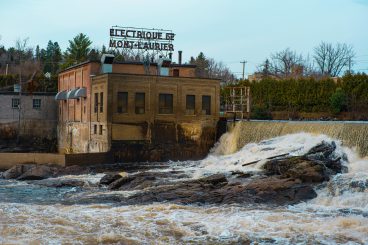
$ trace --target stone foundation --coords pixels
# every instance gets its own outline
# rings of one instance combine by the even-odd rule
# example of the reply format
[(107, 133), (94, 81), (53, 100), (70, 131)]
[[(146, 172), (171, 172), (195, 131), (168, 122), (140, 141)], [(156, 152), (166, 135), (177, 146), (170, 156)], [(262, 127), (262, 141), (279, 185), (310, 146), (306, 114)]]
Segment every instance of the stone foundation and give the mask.
[(195, 124), (185, 123), (177, 125), (173, 123), (156, 123), (154, 127), (152, 127), (152, 141), (112, 141), (112, 145), (111, 150), (114, 156), (114, 162), (128, 162), (151, 161), (185, 160), (197, 160), (205, 158), (209, 151), (214, 144), (216, 139), (216, 128), (212, 126), (204, 126), (200, 124)]

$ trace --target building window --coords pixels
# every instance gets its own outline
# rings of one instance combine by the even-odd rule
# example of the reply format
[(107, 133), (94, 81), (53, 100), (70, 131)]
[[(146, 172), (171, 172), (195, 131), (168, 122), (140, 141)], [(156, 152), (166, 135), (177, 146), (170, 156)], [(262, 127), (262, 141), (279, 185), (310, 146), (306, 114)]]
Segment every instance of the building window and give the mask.
[(145, 112), (145, 93), (136, 93), (135, 96), (135, 113), (138, 114), (144, 114)]
[(19, 109), (20, 102), (19, 98), (13, 98), (12, 101), (12, 108), (15, 109)]
[(174, 69), (173, 72), (173, 76), (175, 77), (179, 77), (179, 69)]
[(94, 134), (97, 134), (97, 125), (94, 125)]
[(117, 95), (117, 112), (120, 113), (128, 113), (128, 92), (118, 92)]
[(211, 115), (211, 96), (202, 96), (202, 114), (207, 115)]
[(159, 114), (173, 114), (173, 95), (171, 94), (159, 94)]
[(102, 135), (103, 134), (102, 130), (103, 132), (103, 126), (101, 125), (99, 125), (99, 134)]
[(33, 109), (40, 109), (41, 107), (41, 99), (33, 99)]
[(186, 114), (189, 115), (194, 115), (195, 113), (195, 95), (186, 95)]
[(103, 112), (103, 92), (100, 92), (100, 112)]
[(95, 93), (94, 96), (94, 113), (97, 113), (98, 111), (98, 93)]

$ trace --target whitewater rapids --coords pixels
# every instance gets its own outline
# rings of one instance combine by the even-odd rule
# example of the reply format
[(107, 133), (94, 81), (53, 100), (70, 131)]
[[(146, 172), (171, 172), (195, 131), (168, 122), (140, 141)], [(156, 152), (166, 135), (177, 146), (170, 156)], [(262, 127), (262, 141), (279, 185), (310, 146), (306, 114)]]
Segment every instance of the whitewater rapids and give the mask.
[[(80, 204), (69, 205), (63, 204), (62, 200), (82, 193), (74, 188), (41, 188), (31, 183), (0, 180), (0, 244), (97, 244), (186, 244), (190, 243), (209, 244), (259, 243), (266, 244), (368, 244), (368, 159), (359, 157), (355, 150), (342, 146), (340, 142), (323, 135), (315, 135), (304, 133), (297, 133), (246, 145), (237, 152), (229, 154), (232, 134), (225, 135), (205, 160), (192, 162), (171, 162), (168, 168), (160, 171), (177, 170), (184, 170), (192, 179), (219, 172), (227, 174), (232, 171), (253, 172), (261, 171), (262, 159), (286, 153), (293, 155), (302, 155), (314, 146), (324, 141), (328, 142), (335, 141), (337, 146), (336, 154), (346, 157), (347, 173), (337, 175), (328, 182), (317, 189), (317, 198), (297, 205), (281, 207), (226, 205), (178, 205), (167, 203), (159, 203), (148, 205), (121, 206), (117, 203), (93, 204), (84, 205)], [(102, 176), (92, 175), (73, 176), (91, 182), (91, 186)], [(89, 192), (98, 194), (101, 190), (95, 187), (90, 187)], [(259, 160), (257, 164), (243, 167), (242, 164)], [(111, 193), (126, 195), (123, 191)]]

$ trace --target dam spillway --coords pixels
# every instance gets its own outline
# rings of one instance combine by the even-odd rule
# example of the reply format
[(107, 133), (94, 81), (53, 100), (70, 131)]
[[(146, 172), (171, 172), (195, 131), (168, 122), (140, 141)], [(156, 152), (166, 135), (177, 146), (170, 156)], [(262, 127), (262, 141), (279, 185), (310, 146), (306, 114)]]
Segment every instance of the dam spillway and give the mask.
[(227, 140), (227, 148), (225, 154), (235, 153), (245, 145), (249, 143), (257, 143), (264, 140), (284, 135), (305, 132), (305, 133), (320, 134), (324, 134), (332, 138), (340, 140), (343, 146), (354, 148), (362, 156), (368, 156), (368, 122), (358, 121), (239, 121), (234, 124), (233, 122), (228, 122), (229, 134), (223, 140)]

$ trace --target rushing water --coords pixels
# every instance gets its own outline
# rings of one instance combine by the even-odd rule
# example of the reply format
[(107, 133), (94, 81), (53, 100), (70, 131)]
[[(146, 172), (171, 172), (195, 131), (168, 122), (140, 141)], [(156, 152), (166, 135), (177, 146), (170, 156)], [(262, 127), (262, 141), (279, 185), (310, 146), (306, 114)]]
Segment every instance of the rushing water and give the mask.
[[(133, 193), (123, 191), (109, 192), (100, 188), (96, 184), (102, 175), (65, 176), (61, 178), (72, 178), (86, 181), (85, 188), (57, 188), (41, 187), (34, 182), (24, 182), (0, 180), (0, 244), (97, 244), (186, 244), (190, 243), (201, 244), (240, 244), (249, 242), (267, 244), (368, 244), (368, 160), (360, 158), (353, 150), (342, 146), (338, 141), (336, 154), (347, 155), (348, 173), (337, 175), (325, 185), (317, 190), (318, 198), (297, 205), (275, 208), (263, 206), (221, 205), (178, 205), (167, 203), (125, 206), (113, 201), (100, 202), (78, 203), (78, 196), (91, 196), (110, 195), (129, 195)], [(249, 144), (233, 154), (226, 154), (232, 146), (231, 134), (225, 135), (207, 158), (196, 162), (170, 162), (167, 168), (159, 171), (184, 170), (191, 179), (218, 172), (228, 173), (232, 171), (255, 172), (260, 171), (261, 161), (254, 166), (242, 167), (242, 163), (249, 162), (284, 153), (299, 155), (307, 152), (310, 148), (324, 140), (333, 141), (328, 136), (299, 133), (266, 140), (256, 144)]]

